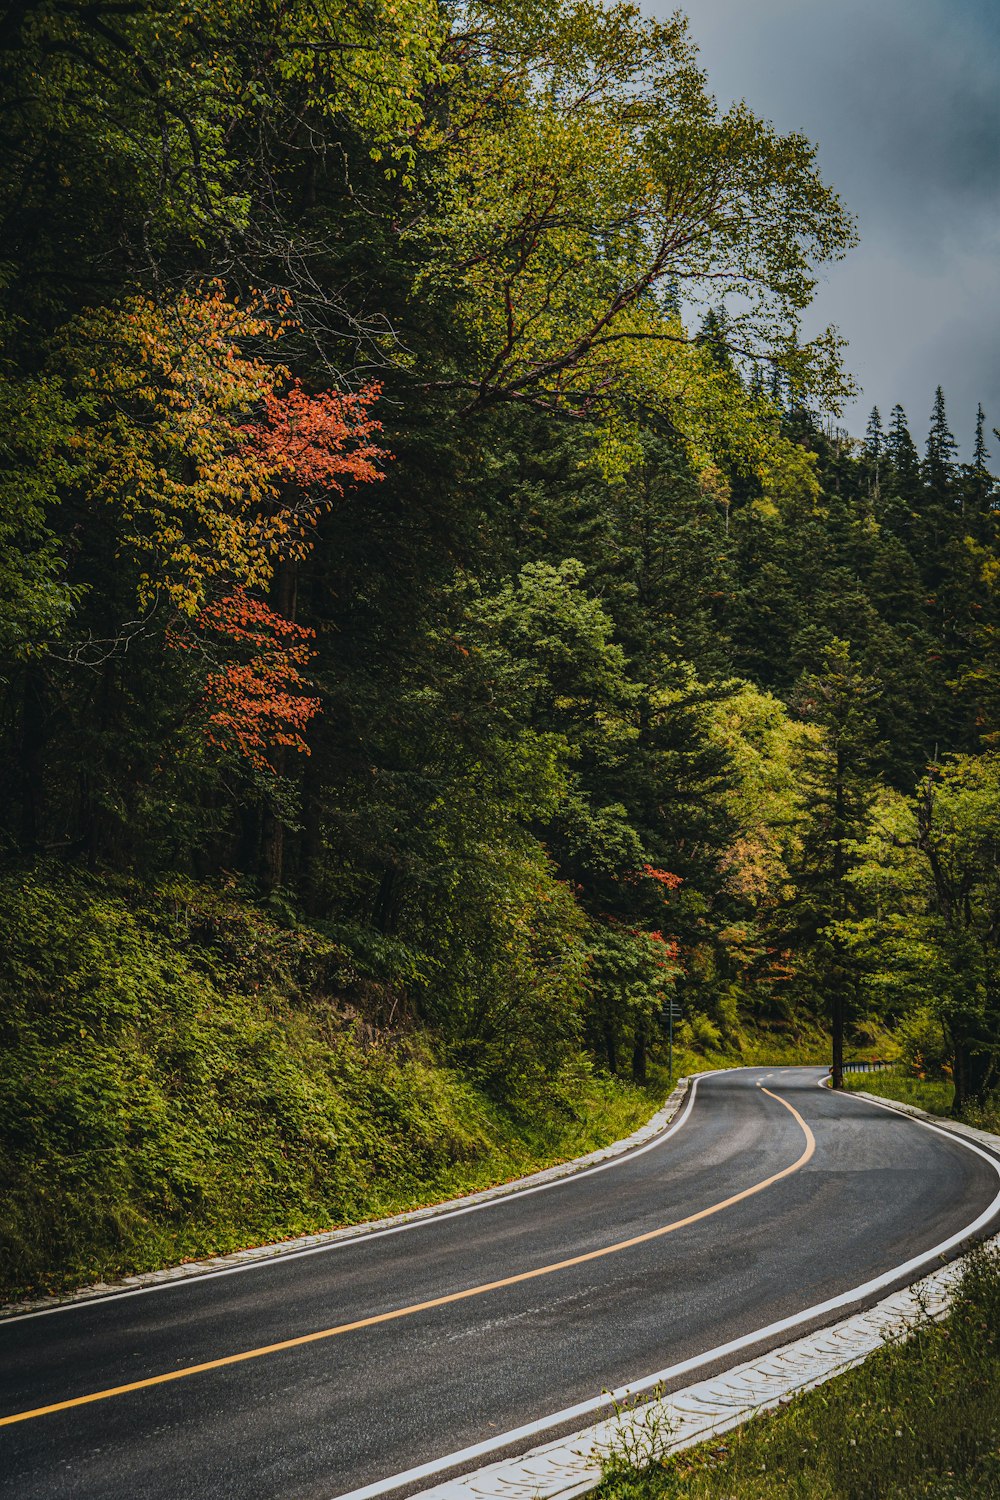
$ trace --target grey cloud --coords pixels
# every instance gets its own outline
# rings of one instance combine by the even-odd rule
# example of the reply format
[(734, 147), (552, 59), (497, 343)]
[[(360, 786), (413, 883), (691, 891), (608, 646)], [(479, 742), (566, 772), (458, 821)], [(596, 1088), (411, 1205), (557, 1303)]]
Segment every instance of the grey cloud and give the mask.
[[(848, 416), (849, 426), (859, 432), (869, 406), (904, 402), (918, 442), (923, 436), (935, 384), (944, 384), (956, 433), (968, 449), (976, 402), (981, 398), (991, 421), (1000, 425), (1000, 273), (1000, 8), (994, 0), (823, 0), (690, 0), (691, 31), (719, 100), (742, 97), (783, 130), (800, 129), (817, 143), (822, 170), (858, 217), (862, 246), (830, 271), (819, 291), (815, 312), (819, 322), (835, 321), (850, 342), (849, 364), (865, 389)], [(662, 14), (673, 7), (668, 0), (646, 1)]]

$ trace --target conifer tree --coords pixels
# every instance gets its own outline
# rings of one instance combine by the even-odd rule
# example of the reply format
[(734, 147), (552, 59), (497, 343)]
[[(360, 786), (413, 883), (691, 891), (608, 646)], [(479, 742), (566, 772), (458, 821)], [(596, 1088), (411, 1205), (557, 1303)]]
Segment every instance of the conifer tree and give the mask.
[(889, 431), (886, 440), (886, 455), (892, 471), (894, 491), (899, 495), (908, 498), (913, 498), (919, 475), (919, 460), (916, 447), (909, 430), (904, 409), (897, 402), (892, 411)]
[(885, 435), (879, 408), (876, 404), (871, 411), (866, 428), (865, 449), (870, 459), (877, 463), (883, 455), (885, 448)]
[(867, 424), (865, 440), (865, 460), (868, 473), (868, 483), (869, 493), (873, 500), (877, 501), (880, 494), (881, 474), (883, 461), (886, 449), (886, 438), (879, 409), (877, 405), (872, 408)]
[[(981, 532), (984, 513), (988, 510), (993, 481), (988, 467), (989, 453), (985, 438), (985, 413), (980, 402), (977, 409), (972, 463), (963, 467), (963, 490), (962, 499), (963, 509), (967, 506), (972, 512), (976, 529)], [(983, 535), (982, 540), (987, 541), (987, 537)]]
[(926, 446), (923, 473), (926, 485), (938, 495), (943, 495), (947, 490), (954, 476), (957, 452), (957, 444), (948, 424), (943, 388), (939, 385), (936, 389)]
[(822, 731), (806, 756), (802, 771), (804, 818), (800, 865), (796, 872), (795, 926), (797, 938), (821, 1000), (826, 999), (831, 1020), (834, 1088), (843, 1086), (843, 1056), (846, 1016), (859, 978), (844, 928), (856, 914), (857, 892), (849, 880), (858, 856), (853, 852), (866, 822), (874, 785), (873, 768), (880, 751), (875, 713), (882, 689), (854, 657), (850, 642), (836, 638), (830, 642), (819, 670), (803, 674), (796, 696), (799, 713)]
[(985, 441), (985, 415), (981, 402), (977, 406), (976, 426), (973, 459), (973, 466), (978, 472), (985, 473), (987, 469), (987, 462), (989, 455)]

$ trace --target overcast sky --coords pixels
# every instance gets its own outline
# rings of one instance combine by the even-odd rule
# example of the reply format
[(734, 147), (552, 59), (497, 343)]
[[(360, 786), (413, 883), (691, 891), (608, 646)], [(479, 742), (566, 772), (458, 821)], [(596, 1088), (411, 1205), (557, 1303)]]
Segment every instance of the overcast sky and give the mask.
[[(977, 400), (985, 405), (988, 427), (1000, 426), (1000, 0), (678, 0), (687, 13), (713, 90), (722, 103), (739, 96), (783, 130), (800, 129), (818, 144), (820, 168), (858, 218), (862, 244), (826, 275), (815, 304), (822, 325), (833, 321), (849, 341), (848, 364), (864, 391), (844, 420), (860, 436), (872, 404), (879, 404), (885, 418), (896, 400), (904, 404), (917, 445), (923, 447), (935, 385), (943, 385), (952, 427), (966, 455), (971, 445)], [(644, 0), (661, 16), (676, 8), (670, 0)], [(995, 466), (1000, 443), (990, 438)]]

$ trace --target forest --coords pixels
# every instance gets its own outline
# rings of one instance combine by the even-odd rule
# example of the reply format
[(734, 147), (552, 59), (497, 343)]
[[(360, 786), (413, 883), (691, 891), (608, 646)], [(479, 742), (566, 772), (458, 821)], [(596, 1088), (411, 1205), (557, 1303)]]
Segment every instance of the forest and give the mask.
[[(953, 1080), (955, 1113), (984, 1102), (1000, 1081), (1000, 497), (983, 410), (953, 417), (976, 435), (971, 460), (961, 462), (943, 392), (929, 392), (926, 438), (898, 405), (854, 439), (836, 423), (852, 385), (838, 333), (802, 333), (818, 276), (853, 246), (856, 228), (804, 137), (780, 133), (742, 104), (719, 109), (683, 18), (656, 23), (631, 4), (566, 0), (15, 0), (0, 23), (0, 883), (0, 1169), (13, 1209), (2, 1233), (3, 1279), (16, 1287), (278, 1235), (368, 1212), (375, 1177), (395, 1205), (462, 1161), (488, 1165), (495, 1121), (580, 1121), (584, 1099), (621, 1125), (629, 1087), (663, 1074), (671, 1007), (679, 1048), (738, 1058), (762, 1034), (786, 1048), (832, 1036), (835, 1083), (846, 1049), (904, 1059), (920, 1075)], [(185, 1225), (224, 1208), (233, 1217), (189, 1242)]]

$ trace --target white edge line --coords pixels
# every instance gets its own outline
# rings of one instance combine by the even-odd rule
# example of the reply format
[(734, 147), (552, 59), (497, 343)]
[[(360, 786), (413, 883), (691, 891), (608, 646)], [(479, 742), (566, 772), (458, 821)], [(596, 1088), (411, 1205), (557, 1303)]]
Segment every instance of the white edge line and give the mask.
[(746, 1068), (718, 1069), (694, 1075), (690, 1081), (687, 1099), (681, 1114), (650, 1140), (591, 1167), (568, 1171), (550, 1181), (523, 1188), (515, 1187), (478, 1202), (417, 1217), (377, 1230), (365, 1231), (364, 1226), (358, 1226), (358, 1233), (320, 1245), (311, 1246), (300, 1250), (278, 1251), (270, 1258), (263, 1257), (212, 1271), (199, 1271), (147, 1285), (65, 1301), (55, 1305), (0, 1317), (0, 1332), (9, 1325), (30, 1319), (78, 1311), (128, 1298), (183, 1288), (231, 1275), (283, 1265), (302, 1258), (344, 1249), (501, 1205), (568, 1184), (627, 1163), (661, 1145), (675, 1134), (689, 1117), (695, 1100), (699, 1081), (728, 1072), (757, 1070), (754, 1064)]
[[(537, 1435), (645, 1391), (871, 1295), (942, 1256), (987, 1225), (1000, 1209), (1000, 1188), (991, 1203), (975, 1220), (932, 1248), (873, 1279), (825, 1301), (614, 1390), (424, 1464), (337, 1496), (332, 1500), (370, 1500), (419, 1480), (429, 1478)], [(961, 1145), (988, 1163), (1000, 1179), (1000, 1160), (964, 1138), (944, 1128), (902, 1113), (888, 1104), (877, 1106)], [(863, 1104), (875, 1101), (855, 1100)]]

